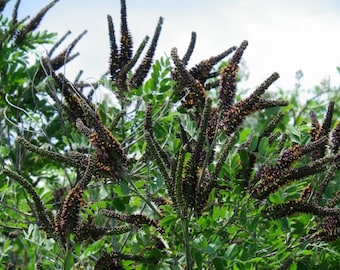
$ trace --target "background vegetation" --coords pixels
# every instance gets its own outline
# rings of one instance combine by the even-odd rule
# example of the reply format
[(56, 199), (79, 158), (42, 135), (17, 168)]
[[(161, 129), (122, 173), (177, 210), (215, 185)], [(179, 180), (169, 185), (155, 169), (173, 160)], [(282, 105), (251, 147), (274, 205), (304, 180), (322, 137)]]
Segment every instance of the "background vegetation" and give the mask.
[[(0, 179), (0, 247), (1, 268), (13, 269), (336, 269), (340, 267), (340, 208), (340, 158), (339, 89), (330, 88), (326, 81), (315, 88), (309, 100), (302, 104), (300, 100), (302, 86), (297, 83), (296, 89), (273, 95), (268, 87), (279, 77), (275, 72), (258, 88), (249, 93), (237, 88), (237, 83), (244, 78), (239, 66), (243, 52), (249, 44), (245, 41), (190, 68), (186, 68), (195, 45), (196, 34), (192, 32), (192, 39), (184, 56), (180, 57), (174, 47), (170, 58), (153, 59), (163, 21), (161, 17), (152, 38), (146, 37), (142, 44), (134, 51), (126, 19), (126, 4), (122, 0), (120, 38), (117, 42), (112, 18), (107, 17), (111, 52), (108, 70), (96, 84), (89, 85), (81, 81), (80, 76), (71, 82), (57, 71), (78, 55), (71, 53), (84, 32), (55, 57), (56, 48), (62, 46), (67, 34), (58, 41), (55, 34), (37, 30), (40, 21), (57, 1), (53, 1), (30, 20), (17, 18), (18, 0), (11, 18), (0, 15), (0, 109), (0, 157), (2, 168)], [(97, 105), (92, 95), (104, 88), (110, 91), (107, 97)], [(54, 44), (48, 55), (41, 57), (35, 51), (41, 44)], [(3, 11), (8, 1), (0, 1), (0, 10)]]

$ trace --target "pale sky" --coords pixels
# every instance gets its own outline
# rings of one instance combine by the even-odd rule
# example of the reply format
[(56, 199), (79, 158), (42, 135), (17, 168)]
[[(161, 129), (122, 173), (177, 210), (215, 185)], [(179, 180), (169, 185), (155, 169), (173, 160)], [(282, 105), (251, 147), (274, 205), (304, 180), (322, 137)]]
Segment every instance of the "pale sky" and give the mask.
[[(217, 54), (230, 47), (241, 43), (244, 39), (248, 40), (249, 44), (243, 58), (248, 68), (250, 75), (248, 84), (253, 88), (258, 85), (273, 72), (279, 72), (280, 78), (272, 89), (278, 86), (290, 90), (295, 84), (295, 71), (303, 70), (304, 76), (301, 81), (303, 88), (311, 88), (325, 78), (330, 78), (333, 85), (340, 85), (340, 76), (335, 68), (340, 65), (340, 0), (334, 0), (231, 0), (217, 0), (211, 1), (189, 0), (127, 0), (128, 23), (134, 39), (135, 50), (145, 35), (152, 36), (160, 15), (165, 18), (156, 57), (170, 55), (171, 47), (178, 47), (179, 53), (183, 55), (189, 43), (192, 30), (198, 33), (196, 47), (189, 66), (195, 64), (204, 59)], [(100, 0), (96, 1), (82, 0), (61, 0), (54, 8), (50, 11), (39, 28), (57, 32), (61, 35), (68, 30), (73, 31), (69, 42), (86, 28), (89, 32), (75, 48), (82, 54), (66, 68), (66, 75), (72, 79), (79, 69), (84, 69), (84, 78), (97, 78), (108, 69), (108, 61), (109, 49), (107, 23), (106, 15), (110, 14), (113, 18), (116, 32), (119, 33), (120, 19), (120, 0)], [(50, 1), (42, 0), (22, 0), (19, 16), (34, 14)]]

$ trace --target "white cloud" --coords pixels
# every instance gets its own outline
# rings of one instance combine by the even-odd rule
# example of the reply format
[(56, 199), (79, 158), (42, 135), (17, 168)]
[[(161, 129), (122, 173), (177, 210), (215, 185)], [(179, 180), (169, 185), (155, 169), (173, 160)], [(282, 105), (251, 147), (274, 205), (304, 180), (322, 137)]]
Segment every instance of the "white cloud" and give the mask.
[[(316, 1), (303, 0), (299, 1), (287, 0), (271, 1), (265, 0), (253, 1), (249, 0), (235, 1), (208, 1), (181, 0), (167, 1), (151, 0), (147, 1), (133, 0), (127, 0), (129, 25), (135, 38), (135, 48), (146, 34), (152, 35), (159, 16), (164, 16), (165, 20), (158, 48), (157, 56), (169, 55), (171, 48), (175, 46), (179, 48), (179, 52), (183, 54), (189, 42), (191, 31), (196, 31), (198, 36), (196, 48), (191, 63), (194, 64), (203, 59), (219, 53), (233, 45), (238, 45), (244, 39), (249, 40), (249, 46), (245, 53), (244, 58), (249, 68), (251, 85), (257, 85), (275, 70), (281, 74), (281, 78), (277, 84), (286, 88), (294, 86), (294, 75), (296, 71), (301, 69), (305, 75), (302, 81), (306, 87), (312, 87), (330, 74), (334, 83), (340, 84), (340, 77), (336, 71), (336, 66), (340, 64), (340, 39), (338, 33), (340, 29), (340, 6), (336, 0)], [(81, 55), (68, 69), (72, 75), (77, 69), (84, 68), (86, 76), (97, 77), (107, 69), (109, 52), (106, 19), (107, 13), (113, 16), (117, 34), (119, 31), (120, 1), (88, 1), (75, 0), (71, 1), (60, 1), (52, 11), (48, 14), (42, 27), (57, 31), (61, 34), (71, 29), (74, 37), (86, 28), (90, 31), (77, 48)], [(36, 9), (50, 1), (32, 1), (22, 0), (22, 13)]]

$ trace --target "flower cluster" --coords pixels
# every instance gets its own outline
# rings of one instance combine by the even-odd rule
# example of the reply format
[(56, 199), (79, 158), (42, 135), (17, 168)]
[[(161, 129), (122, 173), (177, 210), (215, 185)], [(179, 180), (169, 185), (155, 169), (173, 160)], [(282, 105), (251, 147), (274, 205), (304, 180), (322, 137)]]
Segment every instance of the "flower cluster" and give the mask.
[[(310, 132), (311, 136), (311, 142), (306, 145), (293, 145), (282, 152), (277, 161), (275, 166), (262, 166), (252, 179), (252, 183), (249, 188), (254, 197), (261, 200), (268, 198), (268, 196), (292, 181), (303, 179), (309, 176), (319, 174), (318, 182), (309, 182), (302, 191), (299, 199), (288, 201), (282, 204), (275, 205), (271, 205), (264, 210), (264, 214), (269, 217), (274, 219), (290, 216), (296, 213), (308, 213), (314, 215), (317, 219), (319, 229), (315, 232), (311, 232), (303, 239), (310, 241), (333, 241), (339, 238), (340, 210), (336, 206), (340, 200), (339, 191), (326, 201), (323, 197), (327, 188), (334, 178), (336, 170), (339, 166), (339, 153), (336, 145), (338, 145), (338, 138), (337, 134), (339, 125), (338, 123), (331, 134), (332, 118), (334, 107), (334, 102), (330, 102), (326, 115), (322, 124), (320, 124), (314, 112), (310, 112), (312, 128)], [(309, 163), (300, 167), (294, 167), (293, 164), (298, 161), (301, 157), (309, 153)]]
[(96, 264), (94, 269), (97, 270), (113, 269), (117, 270), (121, 270), (125, 269), (121, 266), (121, 260), (115, 252), (114, 252), (110, 254), (106, 253), (102, 255), (102, 257), (97, 260)]
[[(66, 187), (54, 192), (56, 214), (54, 215), (46, 209), (31, 183), (23, 177), (11, 170), (4, 170), (5, 174), (16, 181), (27, 190), (34, 202), (34, 209), (36, 218), (41, 228), (47, 232), (48, 236), (60, 240), (65, 244), (72, 233), (76, 242), (90, 239), (96, 240), (104, 236), (125, 233), (143, 224), (156, 227), (161, 232), (157, 221), (142, 215), (130, 215), (116, 214), (113, 218), (133, 224), (113, 227), (101, 227), (96, 225), (92, 217), (84, 212), (87, 206), (85, 193), (90, 182), (104, 177), (116, 182), (127, 178), (127, 156), (122, 146), (118, 140), (105, 125), (91, 98), (92, 92), (86, 96), (83, 91), (87, 84), (81, 83), (72, 83), (61, 74), (55, 73), (58, 69), (73, 59), (77, 54), (71, 56), (71, 51), (87, 31), (84, 31), (64, 50), (57, 57), (51, 58), (53, 52), (66, 38), (70, 33), (69, 31), (51, 50), (48, 55), (51, 59), (47, 58), (42, 59), (42, 66), (36, 76), (49, 76), (54, 83), (53, 89), (48, 92), (60, 109), (64, 109), (65, 114), (70, 123), (81, 133), (86, 136), (94, 151), (80, 151), (73, 150), (62, 154), (44, 149), (33, 144), (21, 136), (17, 138), (18, 143), (30, 151), (65, 165), (76, 169), (77, 179), (70, 189)], [(116, 44), (114, 28), (112, 18), (108, 15), (108, 21), (110, 44), (110, 60), (109, 73), (113, 88), (116, 92), (117, 96), (121, 98), (132, 88), (137, 88), (141, 86), (151, 67), (152, 61), (163, 24), (163, 17), (159, 20), (149, 47), (144, 57), (139, 61), (150, 37), (146, 36), (134, 55), (132, 37), (127, 24), (126, 6), (125, 1), (121, 0), (121, 20), (120, 49)], [(16, 42), (20, 42), (22, 36), (34, 30), (44, 15), (57, 1), (53, 1), (36, 16), (16, 37)], [(133, 70), (138, 60), (140, 64)], [(58, 89), (62, 96), (58, 95)]]
[(142, 262), (151, 266), (152, 267), (156, 267), (158, 259), (151, 256), (146, 258), (146, 257), (139, 255), (126, 255), (121, 253), (115, 252), (107, 253), (105, 252), (99, 259), (96, 263), (94, 270), (99, 270), (112, 269), (117, 270), (124, 269), (122, 265), (122, 261), (125, 260), (133, 261), (138, 262)]
[[(280, 156), (277, 160), (277, 164), (275, 166), (271, 166), (263, 165), (257, 173), (253, 177), (251, 186), (249, 188), (253, 196), (258, 199), (263, 199), (268, 197), (272, 193), (276, 191), (281, 187), (286, 185), (292, 181), (298, 179), (303, 176), (296, 173), (302, 170), (292, 167), (293, 163), (301, 158), (302, 156), (315, 150), (325, 143), (326, 139), (323, 137), (316, 141), (304, 146), (299, 145), (295, 144), (288, 149), (283, 151)], [(323, 164), (317, 163), (313, 163), (313, 169), (320, 169)], [(311, 171), (305, 171), (305, 177), (308, 173), (313, 174), (315, 170), (309, 170)]]
[(151, 226), (158, 227), (158, 223), (157, 221), (140, 214), (134, 214), (128, 215), (119, 213), (115, 211), (104, 209), (102, 209), (100, 213), (111, 218), (115, 218), (119, 220), (124, 221), (135, 226), (140, 226), (143, 224), (145, 224)]
[(132, 227), (128, 225), (124, 226), (106, 227), (100, 227), (94, 224), (89, 222), (84, 222), (79, 225), (79, 226), (76, 232), (75, 231), (77, 238), (81, 241), (91, 239), (95, 241), (105, 236), (112, 235), (117, 235), (129, 232), (132, 230)]
[(111, 16), (108, 16), (108, 23), (110, 43), (110, 58), (109, 71), (112, 83), (116, 86), (118, 90), (117, 94), (121, 97), (131, 88), (137, 88), (141, 86), (151, 67), (152, 61), (161, 31), (164, 18), (160, 17), (149, 48), (138, 66), (129, 78), (128, 74), (136, 64), (140, 57), (142, 52), (146, 45), (149, 38), (147, 35), (139, 47), (135, 55), (133, 57), (133, 41), (132, 36), (128, 28), (125, 0), (121, 0), (121, 17), (120, 46), (119, 50), (116, 40), (114, 26)]
[[(172, 49), (171, 54), (173, 60), (176, 67), (172, 72), (173, 79), (176, 81), (176, 85), (175, 90), (179, 99), (183, 98), (182, 103), (184, 107), (189, 109), (194, 107), (199, 110), (199, 111), (203, 109), (204, 103), (206, 96), (206, 91), (207, 91), (214, 86), (214, 84), (208, 83), (207, 80), (216, 77), (219, 73), (211, 73), (214, 66), (220, 61), (234, 51), (237, 47), (232, 47), (218, 55), (202, 61), (200, 63), (189, 70), (186, 69), (186, 66), (189, 60), (195, 44), (195, 38), (193, 38), (185, 55), (182, 60), (178, 55), (177, 49), (175, 48)], [(192, 37), (196, 37), (195, 33)]]
[[(15, 38), (15, 43), (19, 44), (19, 43), (23, 42), (25, 36), (34, 31), (39, 25), (43, 18), (46, 14), (59, 0), (54, 0), (42, 9), (40, 10), (38, 14), (27, 23), (24, 28), (16, 33)], [(14, 10), (13, 23), (17, 24), (17, 13), (18, 5), (17, 3)], [(4, 4), (4, 2), (6, 3), (8, 1), (3, 1)]]
[[(332, 121), (335, 102), (330, 102), (328, 108), (326, 115), (325, 115), (323, 123), (321, 125), (317, 119), (316, 115), (312, 110), (310, 113), (311, 120), (312, 126), (311, 133), (310, 131), (312, 141), (315, 141), (324, 136), (328, 136), (330, 132), (331, 128)], [(312, 156), (314, 160), (315, 160), (324, 156), (325, 156), (326, 150), (326, 144), (323, 145), (323, 146), (316, 151), (313, 151)]]
[(80, 185), (78, 185), (72, 189), (65, 199), (60, 210), (54, 220), (54, 225), (56, 234), (62, 239), (64, 239), (66, 235), (77, 230), (79, 221), (79, 215), (81, 207), (84, 203), (83, 197), (84, 191), (83, 187)]
[[(196, 215), (200, 215), (206, 206), (210, 193), (217, 183), (217, 176), (222, 168), (231, 146), (234, 142), (233, 136), (246, 117), (259, 110), (287, 105), (286, 101), (269, 100), (261, 97), (265, 91), (278, 77), (277, 73), (273, 74), (248, 97), (234, 104), (238, 67), (243, 53), (248, 45), (247, 41), (242, 42), (238, 48), (232, 47), (221, 54), (204, 61), (189, 70), (186, 67), (194, 46), (196, 34), (193, 34), (191, 44), (182, 60), (179, 56), (176, 48), (172, 49), (171, 56), (175, 66), (171, 76), (176, 82), (175, 91), (178, 97), (182, 102), (182, 106), (191, 117), (196, 124), (197, 130), (197, 138), (191, 139), (179, 122), (181, 144), (182, 144), (175, 162), (169, 162), (169, 154), (165, 152), (153, 135), (152, 108), (148, 107), (146, 111), (145, 124), (145, 137), (148, 144), (148, 149), (151, 153), (164, 179), (168, 193), (174, 207), (180, 215), (187, 215), (192, 209)], [(216, 136), (223, 132), (229, 139), (214, 171), (210, 172), (207, 168), (215, 159), (215, 152)], [(218, 73), (212, 72), (213, 66), (235, 50), (235, 52), (227, 66)], [(212, 86), (219, 88), (218, 103), (216, 107), (206, 93)], [(286, 162), (282, 156), (282, 163)], [(210, 81), (215, 77), (215, 82)]]
[(332, 134), (332, 141), (333, 147), (332, 151), (335, 153), (337, 153), (339, 151), (340, 147), (340, 121), (335, 128)]
[[(154, 111), (155, 101), (147, 105), (143, 95), (129, 117), (126, 111), (134, 106), (135, 100), (131, 101), (129, 94), (140, 91), (149, 71), (163, 24), (163, 17), (159, 19), (150, 45), (144, 57), (140, 59), (149, 39), (147, 35), (134, 54), (132, 36), (128, 28), (125, 0), (121, 0), (121, 15), (120, 44), (117, 44), (112, 16), (107, 16), (110, 42), (109, 81), (121, 107), (110, 127), (105, 124), (105, 117), (99, 113), (91, 98), (92, 93), (85, 95), (84, 84), (72, 83), (61, 74), (56, 74), (56, 70), (76, 56), (69, 54), (85, 32), (78, 36), (67, 49), (51, 60), (43, 59), (39, 76), (45, 73), (50, 75), (56, 90), (49, 93), (55, 102), (63, 111), (74, 132), (81, 132), (82, 138), (91, 146), (84, 151), (78, 149), (61, 153), (49, 151), (33, 144), (23, 137), (18, 137), (17, 142), (25, 149), (74, 169), (75, 180), (71, 187), (65, 187), (54, 191), (54, 211), (48, 210), (29, 181), (12, 170), (4, 169), (3, 173), (20, 184), (31, 197), (34, 203), (32, 210), (39, 226), (50, 236), (66, 245), (70, 242), (93, 241), (109, 236), (125, 233), (147, 228), (154, 232), (151, 243), (142, 250), (158, 249), (162, 255), (166, 246), (161, 235), (167, 231), (152, 214), (161, 217), (172, 208), (181, 222), (183, 238), (189, 233), (190, 221), (201, 216), (211, 205), (219, 203), (219, 198), (210, 199), (224, 188), (233, 188), (241, 183), (241, 194), (248, 194), (250, 199), (264, 205), (263, 213), (266, 219), (278, 219), (300, 213), (307, 213), (314, 216), (317, 230), (309, 232), (304, 241), (333, 241), (339, 239), (340, 215), (339, 203), (340, 193), (324, 196), (340, 167), (340, 122), (332, 129), (335, 102), (330, 102), (324, 121), (320, 123), (315, 112), (310, 112), (311, 124), (309, 143), (290, 143), (286, 136), (275, 130), (284, 116), (280, 111), (275, 115), (257, 138), (252, 134), (241, 143), (238, 142), (239, 131), (246, 118), (262, 110), (286, 106), (288, 101), (267, 99), (265, 92), (279, 77), (279, 73), (273, 73), (248, 96), (242, 99), (236, 99), (239, 67), (249, 41), (243, 41), (238, 47), (234, 46), (215, 56), (211, 57), (188, 69), (188, 63), (195, 47), (196, 33), (192, 33), (191, 41), (184, 57), (180, 57), (176, 48), (172, 49), (171, 56), (174, 66), (171, 73), (174, 95), (166, 99), (176, 104), (169, 113), (176, 114), (178, 121), (173, 124), (177, 133), (171, 135), (176, 141), (170, 151), (155, 132), (156, 119)], [(138, 196), (148, 209), (128, 214), (117, 212), (112, 198), (108, 194), (105, 209), (91, 212), (89, 207), (92, 194), (90, 188), (102, 185), (114, 193), (116, 188), (122, 193), (125, 187), (130, 194)], [(95, 269), (123, 269), (123, 260), (146, 263), (155, 266), (159, 260), (146, 252), (131, 255), (123, 248), (119, 251), (101, 251), (101, 257), (96, 261)], [(299, 196), (279, 204), (270, 204), (270, 196), (295, 181), (303, 180), (307, 183)], [(130, 158), (129, 143), (133, 144), (125, 132), (129, 132), (135, 140), (133, 127), (145, 136), (146, 149), (144, 154), (144, 146), (137, 149), (149, 160), (139, 159), (136, 167), (130, 166), (136, 159)], [(277, 144), (272, 160), (259, 163), (261, 141)], [(54, 0), (17, 36), (17, 42), (37, 25), (48, 9), (54, 5)], [(165, 187), (157, 184), (161, 192), (150, 187), (148, 181), (149, 174), (143, 173), (151, 168), (157, 171), (157, 177), (164, 181)], [(145, 112), (145, 118), (125, 125), (126, 118)], [(228, 157), (235, 157), (237, 169), (226, 167)], [(214, 67), (230, 54), (230, 58), (218, 71)], [(142, 179), (145, 190), (135, 184), (134, 179)], [(102, 227), (97, 225), (96, 221), (104, 219), (109, 222)], [(115, 133), (121, 120), (123, 124), (121, 134)], [(184, 239), (187, 250), (190, 254), (190, 239)], [(188, 131), (183, 119), (188, 120), (193, 130)], [(113, 187), (106, 184), (122, 183), (121, 187)], [(159, 205), (163, 207), (164, 213), (158, 210)], [(156, 197), (158, 192), (166, 197)], [(136, 147), (142, 141), (139, 136)], [(114, 223), (120, 226), (108, 226)]]
[(36, 210), (35, 216), (36, 216), (37, 221), (38, 225), (50, 235), (52, 233), (51, 226), (51, 218), (46, 208), (33, 187), (32, 184), (23, 177), (17, 173), (13, 171), (8, 169), (4, 169), (3, 174), (17, 181), (28, 193), (32, 198), (34, 202)]
[(233, 104), (236, 92), (237, 76), (238, 74), (239, 64), (244, 51), (248, 45), (248, 41), (243, 41), (236, 51), (226, 67), (221, 70), (220, 90), (219, 97), (220, 106), (225, 110), (230, 108)]

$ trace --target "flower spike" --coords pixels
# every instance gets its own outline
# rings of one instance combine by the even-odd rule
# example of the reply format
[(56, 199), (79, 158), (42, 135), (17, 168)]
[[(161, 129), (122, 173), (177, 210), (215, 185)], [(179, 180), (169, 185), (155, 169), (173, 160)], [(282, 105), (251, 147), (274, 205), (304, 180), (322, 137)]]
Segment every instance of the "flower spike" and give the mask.
[(206, 91), (203, 85), (187, 71), (182, 61), (178, 55), (177, 48), (173, 48), (171, 52), (171, 56), (173, 60), (176, 67), (176, 71), (174, 73), (175, 80), (178, 82), (178, 86), (180, 91), (180, 97), (185, 95), (184, 88), (187, 87), (189, 88), (189, 93), (185, 97), (185, 100), (182, 102), (184, 107), (189, 108), (195, 107), (199, 109), (203, 109), (204, 104), (206, 96)]
[(158, 222), (155, 220), (151, 219), (146, 216), (139, 214), (131, 214), (129, 215), (125, 214), (121, 214), (115, 211), (106, 209), (101, 209), (100, 213), (103, 215), (104, 215), (111, 218), (115, 218), (121, 220), (139, 227), (144, 224), (145, 224), (156, 227), (157, 229), (158, 225)]
[(297, 144), (292, 146), (288, 149), (282, 152), (280, 156), (277, 160), (277, 165), (271, 167), (264, 165), (255, 175), (252, 181), (252, 185), (250, 189), (253, 196), (259, 199), (263, 199), (268, 197), (272, 193), (276, 191), (283, 186), (294, 180), (303, 178), (305, 176), (314, 174), (320, 171), (325, 164), (332, 161), (335, 157), (324, 159), (320, 159), (305, 166), (298, 168), (293, 168), (291, 167), (294, 162), (301, 158), (303, 154), (309, 153), (316, 149), (325, 143), (326, 138), (324, 137), (317, 141), (318, 142), (313, 142), (305, 146), (297, 145)]
[(328, 201), (326, 206), (332, 208), (330, 207), (335, 207), (335, 205), (337, 205), (340, 201), (340, 191), (339, 191), (329, 200)]
[(332, 148), (332, 152), (335, 154), (339, 151), (340, 147), (340, 121), (336, 126), (332, 133), (332, 138), (331, 140), (333, 145)]
[(111, 16), (109, 15), (107, 16), (109, 33), (110, 45), (110, 56), (109, 71), (111, 78), (112, 82), (113, 81), (117, 79), (117, 73), (118, 75), (120, 69), (119, 58), (119, 54), (115, 36), (115, 33), (113, 21)]
[(29, 194), (33, 200), (36, 208), (37, 214), (38, 223), (46, 232), (51, 233), (51, 222), (46, 209), (43, 203), (34, 189), (30, 182), (25, 179), (25, 178), (13, 171), (8, 169), (3, 169), (4, 174), (18, 182)]
[(69, 31), (68, 31), (54, 44), (50, 50), (49, 49), (48, 56), (49, 58), (52, 57), (53, 54), (56, 50), (66, 39), (71, 33), (70, 29)]
[(220, 106), (220, 110), (223, 111), (231, 107), (233, 104), (236, 91), (236, 86), (238, 69), (238, 65), (240, 61), (244, 51), (248, 45), (248, 41), (243, 41), (240, 46), (236, 51), (233, 56), (231, 60), (225, 68), (221, 70), (220, 90), (219, 97)]
[[(12, 14), (12, 19), (11, 23), (14, 25), (17, 24), (18, 20), (17, 22), (18, 16), (18, 11), (20, 4), (21, 0), (17, 0), (14, 6)], [(0, 5), (1, 5), (5, 4), (4, 5), (8, 2), (6, 1), (1, 1), (2, 3)], [(0, 8), (1, 11), (0, 12), (3, 10)]]
[(18, 44), (22, 42), (25, 36), (29, 33), (33, 32), (39, 25), (41, 21), (46, 14), (59, 0), (54, 0), (47, 5), (30, 21), (28, 23), (24, 28), (24, 29), (20, 31), (16, 37), (15, 42)]
[(222, 121), (222, 126), (225, 131), (227, 135), (229, 135), (236, 131), (246, 117), (251, 114), (259, 110), (274, 107), (281, 106), (285, 106), (289, 103), (287, 101), (273, 100), (269, 100), (261, 99), (260, 97), (271, 84), (278, 78), (278, 74), (274, 73), (263, 83), (247, 98), (238, 102), (227, 110), (220, 112), (224, 114)]
[(334, 101), (330, 101), (328, 106), (326, 114), (324, 118), (323, 125), (322, 123), (322, 127), (324, 134), (322, 135), (326, 135), (329, 134), (331, 128), (333, 115), (335, 103)]
[(121, 0), (121, 38), (120, 43), (121, 43), (119, 60), (120, 66), (121, 69), (124, 66), (131, 60), (132, 56), (132, 51), (133, 45), (131, 33), (129, 32), (127, 22), (126, 6), (126, 2), (125, 0)]
[(145, 56), (140, 65), (136, 70), (130, 81), (130, 83), (131, 87), (136, 88), (140, 87), (141, 86), (149, 71), (151, 67), (152, 61), (156, 48), (159, 37), (161, 32), (162, 26), (164, 20), (163, 17), (160, 17), (150, 46)]
[(0, 1), (0, 11), (1, 13), (4, 9), (6, 5), (9, 1), (10, 0), (4, 0)]
[[(85, 30), (63, 51), (58, 55), (50, 60), (49, 60), (51, 68), (54, 70), (58, 70), (59, 69), (66, 64), (72, 60), (79, 55), (79, 53), (73, 54), (75, 55), (70, 56), (70, 54), (76, 45), (79, 41), (87, 32), (87, 30)], [(52, 49), (49, 53), (49, 56), (53, 51)]]
[(200, 63), (191, 69), (189, 71), (192, 76), (200, 82), (200, 83), (205, 84), (206, 80), (212, 78), (213, 78), (219, 75), (219, 72), (215, 72), (211, 73), (212, 68), (219, 62), (224, 58), (233, 52), (236, 48), (237, 47), (232, 47), (216, 56), (210, 57), (209, 59), (201, 61)]
[(191, 39), (189, 45), (185, 54), (182, 59), (182, 61), (185, 67), (187, 65), (190, 59), (194, 49), (196, 42), (196, 36), (197, 38), (196, 32), (192, 32), (191, 35)]
[(321, 217), (325, 217), (335, 215), (340, 215), (340, 210), (339, 208), (335, 208), (321, 207), (311, 203), (307, 203), (300, 200), (293, 200), (283, 204), (273, 206), (268, 209), (266, 209), (265, 214), (270, 217), (276, 219), (283, 217), (292, 215), (293, 214), (298, 212), (301, 213), (308, 213)]
[(323, 195), (328, 185), (332, 179), (334, 179), (336, 168), (337, 167), (333, 164), (332, 163), (329, 167), (327, 172), (324, 178), (320, 184), (319, 183), (317, 191), (314, 194), (313, 198), (315, 203), (318, 204), (321, 202), (322, 195)]
[(72, 232), (77, 232), (79, 228), (80, 218), (79, 214), (81, 208), (84, 203), (84, 192), (92, 177), (92, 174), (95, 168), (96, 160), (89, 157), (87, 161), (87, 165), (86, 169), (83, 173), (81, 180), (77, 184), (69, 193), (66, 197), (54, 220), (54, 228), (56, 233), (60, 238), (64, 240), (67, 235)]

